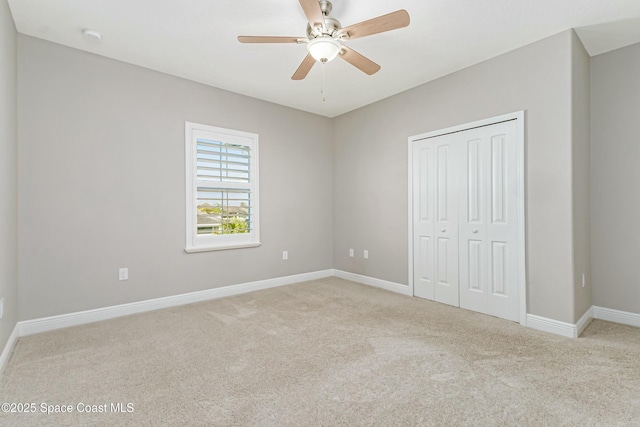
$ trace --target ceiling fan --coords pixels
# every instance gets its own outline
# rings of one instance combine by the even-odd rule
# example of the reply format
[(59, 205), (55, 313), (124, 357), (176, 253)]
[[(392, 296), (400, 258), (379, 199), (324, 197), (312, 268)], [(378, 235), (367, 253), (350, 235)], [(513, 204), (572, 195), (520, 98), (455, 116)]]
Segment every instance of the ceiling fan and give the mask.
[(382, 67), (369, 59), (343, 44), (344, 41), (384, 32), (408, 26), (411, 21), (406, 10), (400, 10), (343, 28), (338, 20), (331, 16), (332, 4), (329, 0), (299, 0), (308, 21), (306, 37), (258, 36), (239, 36), (238, 40), (242, 43), (287, 43), (306, 44), (308, 53), (292, 77), (293, 80), (303, 80), (317, 61), (323, 63), (330, 62), (338, 56), (357, 68), (369, 75), (375, 74)]

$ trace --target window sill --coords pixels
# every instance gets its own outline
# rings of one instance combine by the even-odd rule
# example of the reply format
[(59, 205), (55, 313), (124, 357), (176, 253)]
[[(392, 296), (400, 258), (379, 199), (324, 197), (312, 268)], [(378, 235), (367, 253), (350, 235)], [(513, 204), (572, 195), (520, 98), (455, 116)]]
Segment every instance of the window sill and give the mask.
[(245, 248), (256, 247), (260, 246), (262, 244), (259, 242), (253, 242), (251, 243), (241, 244), (235, 245), (213, 246), (207, 246), (187, 247), (183, 250), (188, 253), (193, 253), (213, 251), (228, 250)]

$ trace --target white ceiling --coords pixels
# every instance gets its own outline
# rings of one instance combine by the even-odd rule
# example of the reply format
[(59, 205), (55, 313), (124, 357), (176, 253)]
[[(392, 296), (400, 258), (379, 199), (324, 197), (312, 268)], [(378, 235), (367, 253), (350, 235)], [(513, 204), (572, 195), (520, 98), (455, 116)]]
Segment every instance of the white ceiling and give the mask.
[[(377, 74), (368, 76), (339, 58), (325, 66), (325, 103), (320, 93), (323, 67), (317, 63), (304, 81), (293, 81), (289, 79), (307, 53), (305, 46), (292, 44), (239, 44), (237, 35), (264, 35), (305, 36), (306, 18), (297, 0), (22, 0), (8, 0), (18, 32), (257, 98), (330, 117), (336, 116), (509, 51), (574, 27), (592, 56), (640, 41), (640, 0), (333, 0), (333, 16), (346, 26), (400, 9), (406, 9), (412, 18), (409, 27), (346, 42), (348, 46), (383, 66)], [(98, 44), (82, 37), (83, 28), (99, 31), (103, 38)]]

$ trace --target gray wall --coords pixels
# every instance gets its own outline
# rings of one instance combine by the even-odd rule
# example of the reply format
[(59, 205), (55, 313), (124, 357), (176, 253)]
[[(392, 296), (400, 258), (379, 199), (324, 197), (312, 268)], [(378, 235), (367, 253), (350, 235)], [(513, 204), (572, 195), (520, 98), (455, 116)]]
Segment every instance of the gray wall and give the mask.
[[(61, 314), (270, 278), (332, 268), (332, 136), (330, 119), (253, 99), (22, 35), (18, 37), (19, 157), (19, 302), (20, 320)], [(184, 126), (185, 120), (256, 133), (260, 135), (261, 246), (257, 248), (185, 254), (185, 205)], [(118, 281), (118, 267), (129, 267), (129, 281)], [(289, 261), (282, 261), (282, 250), (289, 250)], [(9, 188), (7, 198), (15, 197)]]
[[(592, 290), (590, 268), (591, 259), (590, 236), (589, 170), (590, 118), (590, 58), (577, 35), (573, 32), (572, 39), (572, 147), (573, 156), (572, 161), (573, 203), (573, 250), (574, 272), (574, 307), (575, 311), (572, 323), (577, 322), (580, 318), (592, 305)], [(582, 284), (582, 279), (583, 273), (585, 278), (584, 288)]]
[[(407, 271), (408, 241), (407, 220), (407, 140), (409, 136), (519, 110), (526, 110), (526, 189), (528, 289), (528, 312), (560, 321), (574, 323), (573, 213), (572, 208), (572, 54), (574, 43), (574, 31), (567, 31), (341, 116), (335, 119), (334, 154), (334, 268), (404, 284), (408, 283)], [(348, 248), (355, 248), (357, 257), (349, 259)], [(369, 261), (362, 258), (362, 249), (369, 249)]]
[(17, 260), (17, 174), (16, 166), (17, 158), (17, 100), (16, 93), (17, 65), (16, 32), (11, 14), (6, 1), (0, 0), (0, 7), (0, 298), (4, 298), (5, 310), (4, 318), (0, 322), (0, 354), (17, 322), (18, 303), (17, 298), (18, 275)]
[(640, 314), (640, 280), (637, 273), (640, 255), (640, 146), (640, 43), (594, 57), (591, 60), (591, 213), (593, 299), (593, 305)]

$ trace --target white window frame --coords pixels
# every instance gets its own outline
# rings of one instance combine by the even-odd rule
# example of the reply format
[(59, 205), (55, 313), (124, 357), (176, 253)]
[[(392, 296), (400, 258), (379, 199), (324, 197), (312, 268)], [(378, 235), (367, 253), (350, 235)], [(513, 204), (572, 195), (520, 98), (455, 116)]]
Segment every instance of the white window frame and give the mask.
[[(260, 246), (259, 219), (259, 165), (258, 138), (257, 134), (189, 122), (185, 122), (185, 155), (186, 177), (186, 241), (185, 250), (187, 253), (243, 248)], [(197, 235), (197, 187), (207, 187), (221, 189), (249, 189), (251, 196), (251, 232), (242, 234), (204, 235)], [(249, 146), (251, 151), (250, 178), (250, 183), (221, 182), (198, 180), (197, 175), (197, 155), (196, 140), (201, 137), (240, 145)]]

